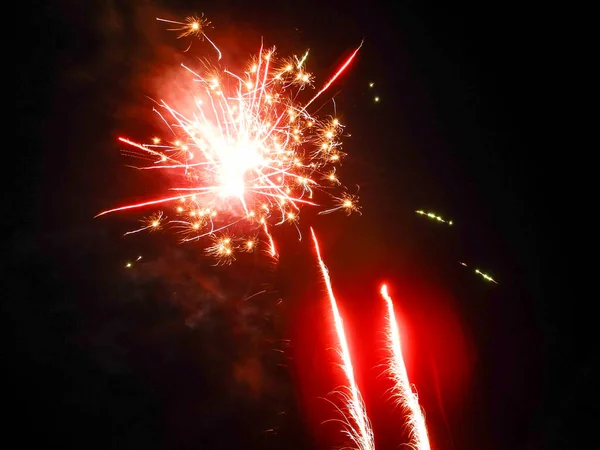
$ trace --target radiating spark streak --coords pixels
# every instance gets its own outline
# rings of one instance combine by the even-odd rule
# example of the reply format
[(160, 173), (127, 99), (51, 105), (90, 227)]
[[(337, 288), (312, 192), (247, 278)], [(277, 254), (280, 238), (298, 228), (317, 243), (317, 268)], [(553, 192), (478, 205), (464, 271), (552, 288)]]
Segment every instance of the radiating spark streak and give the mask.
[(309, 50), (308, 49), (300, 61), (298, 62), (297, 69), (301, 69), (309, 54)]
[(192, 238), (187, 239), (183, 239), (183, 242), (187, 242), (197, 240), (199, 240), (204, 237), (208, 236), (213, 235), (218, 232), (231, 227), (242, 220), (243, 219), (239, 219), (239, 220), (235, 222), (229, 223), (218, 228), (212, 228), (207, 232), (203, 234), (201, 234)]
[(347, 419), (345, 432), (352, 440), (357, 445), (360, 450), (373, 450), (375, 447), (373, 433), (363, 400), (355, 380), (351, 358), (343, 324), (343, 320), (339, 312), (336, 300), (334, 295), (328, 270), (322, 259), (317, 238), (314, 231), (311, 226), (311, 232), (315, 247), (316, 254), (321, 271), (326, 287), (333, 315), (335, 327), (340, 348), (339, 352), (342, 362), (342, 368), (348, 382), (348, 391), (346, 409), (350, 416)]
[(162, 203), (179, 200), (186, 198), (190, 198), (196, 194), (190, 194), (188, 195), (181, 195), (162, 199), (154, 200), (136, 204), (128, 205), (108, 210), (101, 212), (94, 217), (99, 217), (103, 215), (119, 211), (129, 210)]
[(267, 290), (266, 289), (257, 292), (245, 298), (244, 301), (247, 301), (259, 295), (263, 294), (267, 292)]
[(218, 60), (221, 60), (222, 58), (222, 54), (220, 50), (213, 41), (204, 34), (205, 39), (210, 43), (217, 52), (218, 54)]
[(398, 405), (407, 413), (406, 424), (408, 428), (410, 442), (409, 443), (410, 447), (415, 450), (429, 450), (431, 447), (423, 413), (418, 402), (418, 397), (412, 388), (408, 376), (402, 354), (401, 342), (399, 330), (394, 311), (393, 302), (387, 291), (387, 286), (383, 285), (380, 292), (387, 304), (389, 325), (388, 332), (388, 346), (391, 353), (388, 369), (386, 372), (394, 382), (393, 392), (393, 396)]
[(451, 226), (453, 223), (452, 221), (448, 221), (439, 216), (435, 214), (430, 212), (428, 213), (424, 211), (420, 210), (415, 211), (417, 214), (426, 216), (434, 220), (436, 220), (443, 223), (446, 223)]
[(272, 257), (276, 257), (277, 253), (274, 241), (270, 232), (269, 231), (267, 227), (266, 222), (263, 222), (263, 226), (265, 233), (267, 236), (269, 240), (270, 246), (270, 253)]
[[(118, 140), (140, 149), (150, 154), (164, 158), (165, 156), (164, 154), (153, 150), (147, 146), (132, 141), (125, 138), (120, 137)], [(171, 158), (165, 157), (169, 160)], [(177, 160), (172, 160), (175, 161)]]
[(198, 162), (200, 163), (188, 164), (182, 164), (166, 165), (162, 165), (142, 167), (128, 166), (139, 170), (143, 170), (166, 169), (190, 168), (191, 168), (208, 165), (212, 164), (209, 162)]
[(124, 233), (123, 236), (127, 236), (128, 235), (137, 233), (148, 229), (152, 228), (152, 226), (148, 226), (127, 232)]
[[(162, 121), (171, 132), (174, 136), (175, 135), (175, 131), (173, 129), (171, 125), (165, 118), (163, 114), (161, 114), (161, 112), (154, 108), (153, 107), (153, 112), (157, 114), (160, 118)], [(161, 106), (163, 105), (158, 104)]]
[(288, 196), (284, 195), (272, 194), (263, 192), (262, 195), (269, 197), (272, 197), (287, 200), (291, 202), (289, 203), (297, 209), (299, 209), (295, 204), (295, 202), (298, 202), (314, 206), (318, 206), (317, 205), (316, 203), (305, 200), (298, 198), (292, 198)]
[(303, 110), (304, 110), (311, 104), (323, 93), (328, 89), (331, 85), (344, 71), (347, 67), (352, 61), (362, 46), (364, 41), (360, 43), (360, 44), (340, 68), (326, 84), (304, 107)]

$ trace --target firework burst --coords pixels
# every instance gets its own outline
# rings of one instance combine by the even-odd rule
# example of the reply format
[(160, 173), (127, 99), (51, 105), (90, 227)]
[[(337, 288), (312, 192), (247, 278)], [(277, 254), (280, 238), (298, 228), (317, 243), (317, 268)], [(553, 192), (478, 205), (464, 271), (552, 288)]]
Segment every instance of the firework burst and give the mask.
[[(484, 279), (495, 284), (498, 284), (498, 282), (488, 274), (487, 274), (483, 272), (478, 269), (476, 269), (473, 271)], [(459, 261), (457, 262), (464, 267), (469, 267), (465, 262)]]
[[(189, 78), (189, 94), (186, 104), (174, 106), (163, 100), (157, 101), (154, 110), (167, 131), (167, 136), (153, 138), (150, 143), (140, 143), (124, 137), (119, 138), (130, 155), (151, 158), (153, 164), (137, 168), (141, 170), (159, 170), (167, 174), (172, 183), (165, 196), (103, 211), (98, 216), (113, 212), (157, 206), (171, 209), (169, 221), (161, 212), (160, 227), (170, 225), (181, 234), (183, 241), (211, 239), (207, 252), (222, 262), (232, 262), (236, 250), (253, 250), (260, 245), (256, 238), (259, 232), (265, 235), (269, 254), (275, 257), (277, 253), (270, 229), (273, 225), (296, 224), (302, 205), (318, 206), (323, 199), (334, 206), (321, 212), (328, 213), (340, 210), (349, 213), (358, 211), (357, 198), (346, 193), (335, 171), (345, 155), (341, 150), (342, 125), (336, 117), (316, 117), (307, 110), (344, 71), (355, 57), (360, 47), (355, 50), (322, 88), (305, 102), (299, 102), (301, 90), (312, 87), (313, 76), (305, 68), (308, 51), (300, 58), (278, 58), (274, 48), (266, 49), (262, 47), (241, 73), (237, 74), (217, 64), (204, 63), (202, 71), (181, 65)], [(183, 22), (159, 20), (177, 25), (178, 37), (199, 36), (208, 40), (205, 30), (210, 23), (202, 17), (192, 17)], [(232, 242), (224, 250), (217, 244), (223, 236)], [(234, 236), (251, 244), (233, 246)], [(147, 224), (127, 234), (153, 228)], [(220, 59), (221, 51), (209, 40), (217, 51)]]

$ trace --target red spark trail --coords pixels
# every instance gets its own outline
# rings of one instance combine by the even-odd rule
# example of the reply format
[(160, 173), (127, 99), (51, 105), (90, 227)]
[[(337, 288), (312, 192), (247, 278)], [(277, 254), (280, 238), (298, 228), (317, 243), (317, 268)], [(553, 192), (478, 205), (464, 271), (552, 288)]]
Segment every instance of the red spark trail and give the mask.
[(339, 353), (342, 360), (342, 368), (348, 382), (347, 390), (350, 392), (343, 395), (347, 402), (346, 407), (350, 417), (345, 417), (345, 422), (346, 428), (344, 431), (352, 440), (358, 446), (359, 450), (374, 450), (375, 446), (374, 442), (373, 433), (371, 426), (362, 397), (355, 381), (353, 368), (342, 319), (338, 309), (336, 300), (333, 292), (328, 270), (321, 257), (317, 238), (315, 233), (311, 226), (311, 231), (319, 264), (327, 290), (330, 302), (334, 320), (335, 328), (340, 346)]
[(185, 195), (180, 195), (172, 197), (161, 199), (149, 201), (137, 204), (128, 205), (104, 211), (96, 215), (95, 217), (99, 217), (106, 214), (119, 211), (138, 208), (146, 206), (154, 205), (171, 201), (182, 200), (180, 199), (191, 198), (197, 194), (187, 194)]
[(415, 450), (430, 450), (430, 443), (424, 417), (419, 404), (417, 394), (413, 392), (407, 373), (402, 354), (400, 335), (394, 311), (394, 306), (391, 298), (388, 294), (387, 285), (382, 285), (380, 293), (387, 303), (389, 325), (388, 336), (388, 347), (391, 352), (391, 356), (389, 360), (389, 366), (386, 372), (395, 383), (394, 388), (393, 395), (396, 401), (407, 413), (407, 425), (409, 429), (410, 447)]
[(320, 91), (305, 105), (303, 109), (304, 110), (318, 98), (321, 94), (327, 90), (330, 86), (343, 72), (352, 61), (362, 46), (363, 42), (361, 43), (350, 56), (336, 73), (332, 77)]

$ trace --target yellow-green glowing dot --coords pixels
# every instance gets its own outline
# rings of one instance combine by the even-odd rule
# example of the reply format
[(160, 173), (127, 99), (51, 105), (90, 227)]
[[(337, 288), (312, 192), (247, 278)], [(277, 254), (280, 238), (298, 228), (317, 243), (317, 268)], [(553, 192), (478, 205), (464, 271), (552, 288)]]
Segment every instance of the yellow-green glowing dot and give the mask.
[(375, 82), (374, 84), (374, 82), (370, 82), (369, 85), (370, 88), (374, 87)]
[(128, 262), (125, 267), (128, 268), (130, 268), (132, 265), (132, 263), (130, 262)]
[(374, 100), (375, 102), (379, 102), (380, 98), (379, 97), (375, 97)]

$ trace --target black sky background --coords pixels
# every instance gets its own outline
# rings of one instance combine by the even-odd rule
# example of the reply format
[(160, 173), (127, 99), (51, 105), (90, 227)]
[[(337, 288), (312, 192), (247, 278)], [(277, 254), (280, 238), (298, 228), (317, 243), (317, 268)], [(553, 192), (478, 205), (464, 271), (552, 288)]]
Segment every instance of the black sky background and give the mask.
[[(382, 279), (415, 292), (414, 279), (454, 299), (447, 303), (474, 344), (476, 356), (459, 406), (448, 407), (446, 425), (434, 396), (430, 365), (414, 354), (415, 381), (430, 421), (431, 433), (439, 449), (584, 449), (594, 413), (596, 352), (591, 352), (591, 316), (583, 317), (573, 298), (557, 298), (564, 281), (554, 275), (565, 242), (552, 205), (559, 191), (551, 180), (561, 166), (548, 150), (552, 138), (548, 129), (550, 75), (556, 65), (554, 30), (539, 18), (538, 9), (517, 4), (457, 4), (435, 9), (416, 2), (378, 3), (248, 3), (231, 0), (216, 2), (53, 2), (23, 13), (27, 33), (16, 33), (20, 53), (13, 64), (16, 126), (17, 145), (7, 163), (3, 226), (6, 230), (2, 314), (8, 334), (5, 361), (6, 430), (24, 446), (41, 443), (66, 448), (223, 449), (241, 448), (288, 449), (326, 448), (338, 438), (333, 427), (314, 427), (312, 402), (300, 387), (322, 370), (314, 361), (327, 361), (320, 301), (322, 291), (308, 239), (296, 243), (293, 230), (276, 231), (282, 248), (279, 266), (251, 256), (225, 268), (214, 268), (197, 246), (180, 244), (168, 233), (121, 238), (137, 221), (135, 213), (94, 220), (96, 213), (151, 190), (155, 180), (132, 173), (115, 140), (122, 133), (143, 139), (153, 121), (146, 96), (156, 95), (156, 73), (173, 65), (182, 44), (153, 20), (159, 14), (177, 18), (203, 12), (213, 21), (215, 39), (228, 40), (232, 60), (257, 50), (261, 36), (287, 53), (311, 49), (309, 67), (315, 72), (318, 86), (364, 37), (364, 45), (353, 67), (331, 90), (348, 132), (343, 178), (348, 186), (360, 185), (362, 216), (319, 216), (305, 211), (302, 221), (315, 226), (324, 243), (325, 256), (355, 335), (358, 365), (371, 363), (368, 347), (376, 333), (364, 324), (377, 324), (376, 291)], [(374, 389), (365, 388), (366, 399), (371, 401), (378, 448), (398, 448), (399, 440)], [(416, 209), (432, 210), (455, 221), (452, 229), (414, 215)], [(456, 263), (460, 260), (493, 273), (500, 285), (491, 285)], [(416, 318), (426, 308), (415, 297), (401, 308)], [(427, 339), (427, 321), (415, 319), (415, 336)], [(141, 263), (126, 271), (123, 264), (143, 253)], [(268, 292), (251, 300), (243, 300), (261, 289)]]

